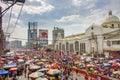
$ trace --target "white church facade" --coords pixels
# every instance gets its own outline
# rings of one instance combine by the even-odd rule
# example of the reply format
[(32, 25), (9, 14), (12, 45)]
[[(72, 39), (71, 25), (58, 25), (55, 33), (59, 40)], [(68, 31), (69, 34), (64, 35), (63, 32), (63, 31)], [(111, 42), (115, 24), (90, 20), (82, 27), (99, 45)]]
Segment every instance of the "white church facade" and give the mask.
[(63, 50), (65, 52), (69, 51), (72, 52), (76, 51), (79, 52), (88, 53), (101, 54), (105, 54), (107, 56), (111, 56), (116, 57), (120, 56), (120, 21), (118, 17), (113, 15), (112, 12), (113, 11), (109, 11), (108, 15), (104, 22), (100, 25), (93, 24), (86, 29), (85, 32), (86, 33), (82, 33), (74, 35), (68, 36), (62, 39), (59, 33), (58, 35), (58, 39), (56, 40), (58, 40), (55, 44), (55, 50)]

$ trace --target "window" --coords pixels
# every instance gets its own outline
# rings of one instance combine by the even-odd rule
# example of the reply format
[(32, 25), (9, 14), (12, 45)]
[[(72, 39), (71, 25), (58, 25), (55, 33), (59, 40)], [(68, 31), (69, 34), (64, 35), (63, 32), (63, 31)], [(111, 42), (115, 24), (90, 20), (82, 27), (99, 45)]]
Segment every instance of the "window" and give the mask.
[(79, 51), (79, 42), (77, 40), (75, 43), (75, 51)]
[(103, 38), (106, 39), (106, 37)]
[(70, 44), (70, 51), (73, 51), (73, 44)]
[(91, 27), (92, 30), (95, 28)]
[(114, 24), (113, 25), (112, 23), (111, 28), (114, 28)]
[(63, 43), (62, 48), (62, 50), (65, 51), (65, 45)]
[(112, 41), (112, 45), (120, 45), (120, 41)]
[(118, 24), (118, 28), (120, 28), (120, 24)]
[(69, 44), (67, 41), (66, 46), (66, 50), (68, 50)]
[(59, 50), (61, 50), (61, 43), (59, 43)]

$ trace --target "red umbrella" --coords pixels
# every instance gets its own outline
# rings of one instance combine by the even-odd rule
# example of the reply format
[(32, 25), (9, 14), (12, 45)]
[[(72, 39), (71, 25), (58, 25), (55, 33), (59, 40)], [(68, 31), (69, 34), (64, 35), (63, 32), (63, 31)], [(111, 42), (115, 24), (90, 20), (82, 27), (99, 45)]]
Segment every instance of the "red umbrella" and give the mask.
[(9, 71), (17, 71), (19, 69), (16, 67), (12, 68), (10, 68)]
[(1, 61), (5, 61), (6, 59), (5, 58), (1, 58)]
[(113, 67), (117, 67), (119, 65), (117, 63), (113, 63), (112, 66)]

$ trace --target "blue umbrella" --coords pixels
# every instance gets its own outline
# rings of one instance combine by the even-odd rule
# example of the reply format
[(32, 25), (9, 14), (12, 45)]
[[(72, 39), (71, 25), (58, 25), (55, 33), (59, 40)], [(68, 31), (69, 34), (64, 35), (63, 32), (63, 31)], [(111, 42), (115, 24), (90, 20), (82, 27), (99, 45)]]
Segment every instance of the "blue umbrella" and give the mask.
[(48, 70), (48, 68), (43, 68), (39, 70), (37, 70), (41, 72), (44, 71)]
[(119, 62), (120, 62), (120, 59), (117, 59), (114, 61)]
[(16, 62), (12, 62), (7, 65), (3, 67), (5, 68), (17, 67), (15, 66), (17, 66)]
[(63, 58), (63, 61), (67, 61), (67, 58)]
[(3, 69), (4, 70), (0, 70), (0, 75), (5, 75), (9, 73), (9, 71), (7, 71)]

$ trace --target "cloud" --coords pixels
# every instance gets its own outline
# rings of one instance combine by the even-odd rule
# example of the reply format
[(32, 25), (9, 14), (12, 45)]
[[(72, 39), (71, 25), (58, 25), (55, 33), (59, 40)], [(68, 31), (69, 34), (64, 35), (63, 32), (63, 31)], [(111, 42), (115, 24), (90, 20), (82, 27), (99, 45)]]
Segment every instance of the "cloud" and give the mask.
[[(23, 11), (29, 14), (41, 14), (47, 12), (48, 12), (54, 9), (54, 6), (53, 6), (46, 2), (42, 0), (38, 0), (36, 1), (37, 3), (37, 7), (36, 4), (30, 5), (28, 5), (28, 3), (25, 5), (24, 6)], [(33, 1), (34, 0), (29, 1), (32, 3)]]
[(71, 22), (76, 21), (80, 19), (80, 16), (78, 15), (69, 15), (71, 16), (66, 16), (62, 17), (58, 20), (55, 21), (58, 22), (68, 22), (73, 21)]
[(97, 5), (94, 4), (99, 0), (72, 0), (74, 6), (79, 7), (81, 7), (87, 9), (93, 8)]

